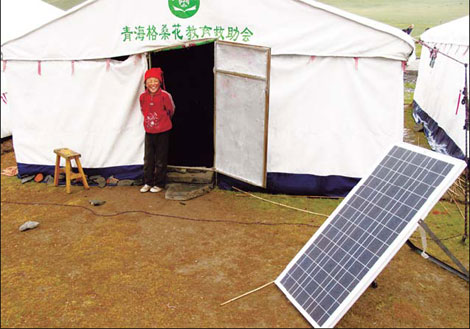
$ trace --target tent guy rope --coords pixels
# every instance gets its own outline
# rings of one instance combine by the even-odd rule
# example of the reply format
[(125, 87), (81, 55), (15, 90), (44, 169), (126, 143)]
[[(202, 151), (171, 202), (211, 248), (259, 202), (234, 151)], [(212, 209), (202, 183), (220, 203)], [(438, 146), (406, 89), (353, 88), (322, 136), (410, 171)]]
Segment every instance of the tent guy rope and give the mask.
[[(436, 48), (435, 50), (437, 55), (437, 53), (441, 54), (446, 57), (456, 62), (466, 66), (466, 63), (462, 62), (455, 58), (443, 52)], [(423, 46), (427, 47), (428, 49), (433, 50), (434, 48), (435, 47), (431, 46), (423, 41), (421, 40), (414, 39), (414, 41), (422, 45)]]
[(246, 194), (258, 199), (271, 203), (281, 206), (291, 209), (300, 211), (315, 215), (317, 215), (325, 217), (329, 217), (329, 215), (318, 213), (317, 213), (302, 209), (286, 205), (276, 202), (259, 197), (250, 193), (244, 191), (236, 187), (232, 186), (232, 188), (238, 191)]
[(219, 305), (222, 306), (223, 306), (231, 302), (248, 295), (264, 288), (275, 282), (276, 281), (271, 281), (259, 287), (245, 293), (229, 300)]

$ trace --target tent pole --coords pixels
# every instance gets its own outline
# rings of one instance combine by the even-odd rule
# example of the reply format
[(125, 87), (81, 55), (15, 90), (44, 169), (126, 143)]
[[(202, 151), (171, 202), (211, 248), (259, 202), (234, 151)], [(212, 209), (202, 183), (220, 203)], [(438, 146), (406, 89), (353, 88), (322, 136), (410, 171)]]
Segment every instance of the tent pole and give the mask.
[(146, 53), (148, 67), (146, 68), (149, 69), (152, 67), (151, 58), (151, 53), (149, 52)]

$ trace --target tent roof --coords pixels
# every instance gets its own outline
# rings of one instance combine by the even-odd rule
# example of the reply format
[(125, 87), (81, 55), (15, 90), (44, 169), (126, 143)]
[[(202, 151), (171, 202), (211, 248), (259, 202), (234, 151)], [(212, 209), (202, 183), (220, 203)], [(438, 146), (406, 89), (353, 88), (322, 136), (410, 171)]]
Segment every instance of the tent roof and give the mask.
[(435, 27), (429, 29), (420, 35), (421, 40), (425, 42), (442, 43), (469, 46), (469, 16), (467, 16), (457, 19)]
[(63, 14), (65, 12), (41, 0), (1, 0), (1, 40), (2, 44), (8, 41), (18, 37), (34, 29)]
[[(410, 36), (398, 29), (312, 0), (241, 0), (233, 1), (207, 0), (201, 1), (199, 10), (194, 16), (184, 19), (175, 17), (169, 9), (168, 1), (142, 0), (88, 0), (57, 19), (22, 37), (2, 45), (3, 59), (46, 60), (69, 60), (107, 58), (134, 54), (208, 37), (214, 37), (215, 30), (219, 28), (224, 30), (225, 40), (270, 47), (273, 55), (294, 55), (356, 57), (378, 57), (406, 61), (414, 49), (414, 42)], [(166, 26), (169, 31), (169, 38), (152, 38), (146, 35), (147, 29), (153, 25), (159, 33)], [(227, 40), (229, 29), (240, 32), (237, 39)], [(241, 31), (247, 29), (252, 33), (246, 41), (242, 41)], [(172, 33), (177, 24), (180, 28), (181, 40)], [(198, 36), (189, 38), (186, 34), (192, 27)], [(139, 25), (144, 33), (142, 39), (138, 39), (137, 32)], [(209, 35), (203, 35), (203, 27), (210, 27)], [(125, 40), (125, 29), (131, 30), (130, 38)]]

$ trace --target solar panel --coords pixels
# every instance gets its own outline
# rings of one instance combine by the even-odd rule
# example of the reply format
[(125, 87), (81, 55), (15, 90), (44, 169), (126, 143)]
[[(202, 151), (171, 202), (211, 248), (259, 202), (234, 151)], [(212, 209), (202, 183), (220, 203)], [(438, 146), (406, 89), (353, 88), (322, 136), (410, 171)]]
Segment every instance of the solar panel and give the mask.
[(293, 259), (276, 280), (276, 284), (309, 322), (315, 327), (333, 327), (368, 287), (417, 228), (419, 219), (424, 219), (435, 204), (465, 168), (466, 162), (405, 143), (393, 145), (370, 175), (363, 178), (347, 196)]

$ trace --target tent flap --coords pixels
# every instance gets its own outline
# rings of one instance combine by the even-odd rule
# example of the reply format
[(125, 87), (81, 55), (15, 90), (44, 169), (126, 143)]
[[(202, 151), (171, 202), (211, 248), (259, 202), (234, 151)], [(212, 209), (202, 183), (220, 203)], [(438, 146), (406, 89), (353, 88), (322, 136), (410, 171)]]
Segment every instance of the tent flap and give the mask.
[[(270, 53), (268, 48), (260, 47), (256, 48), (240, 45), (216, 42), (215, 51), (215, 151), (215, 169), (219, 172), (257, 186), (266, 186), (267, 137), (267, 127), (269, 72)], [(244, 56), (240, 58), (242, 52)]]

